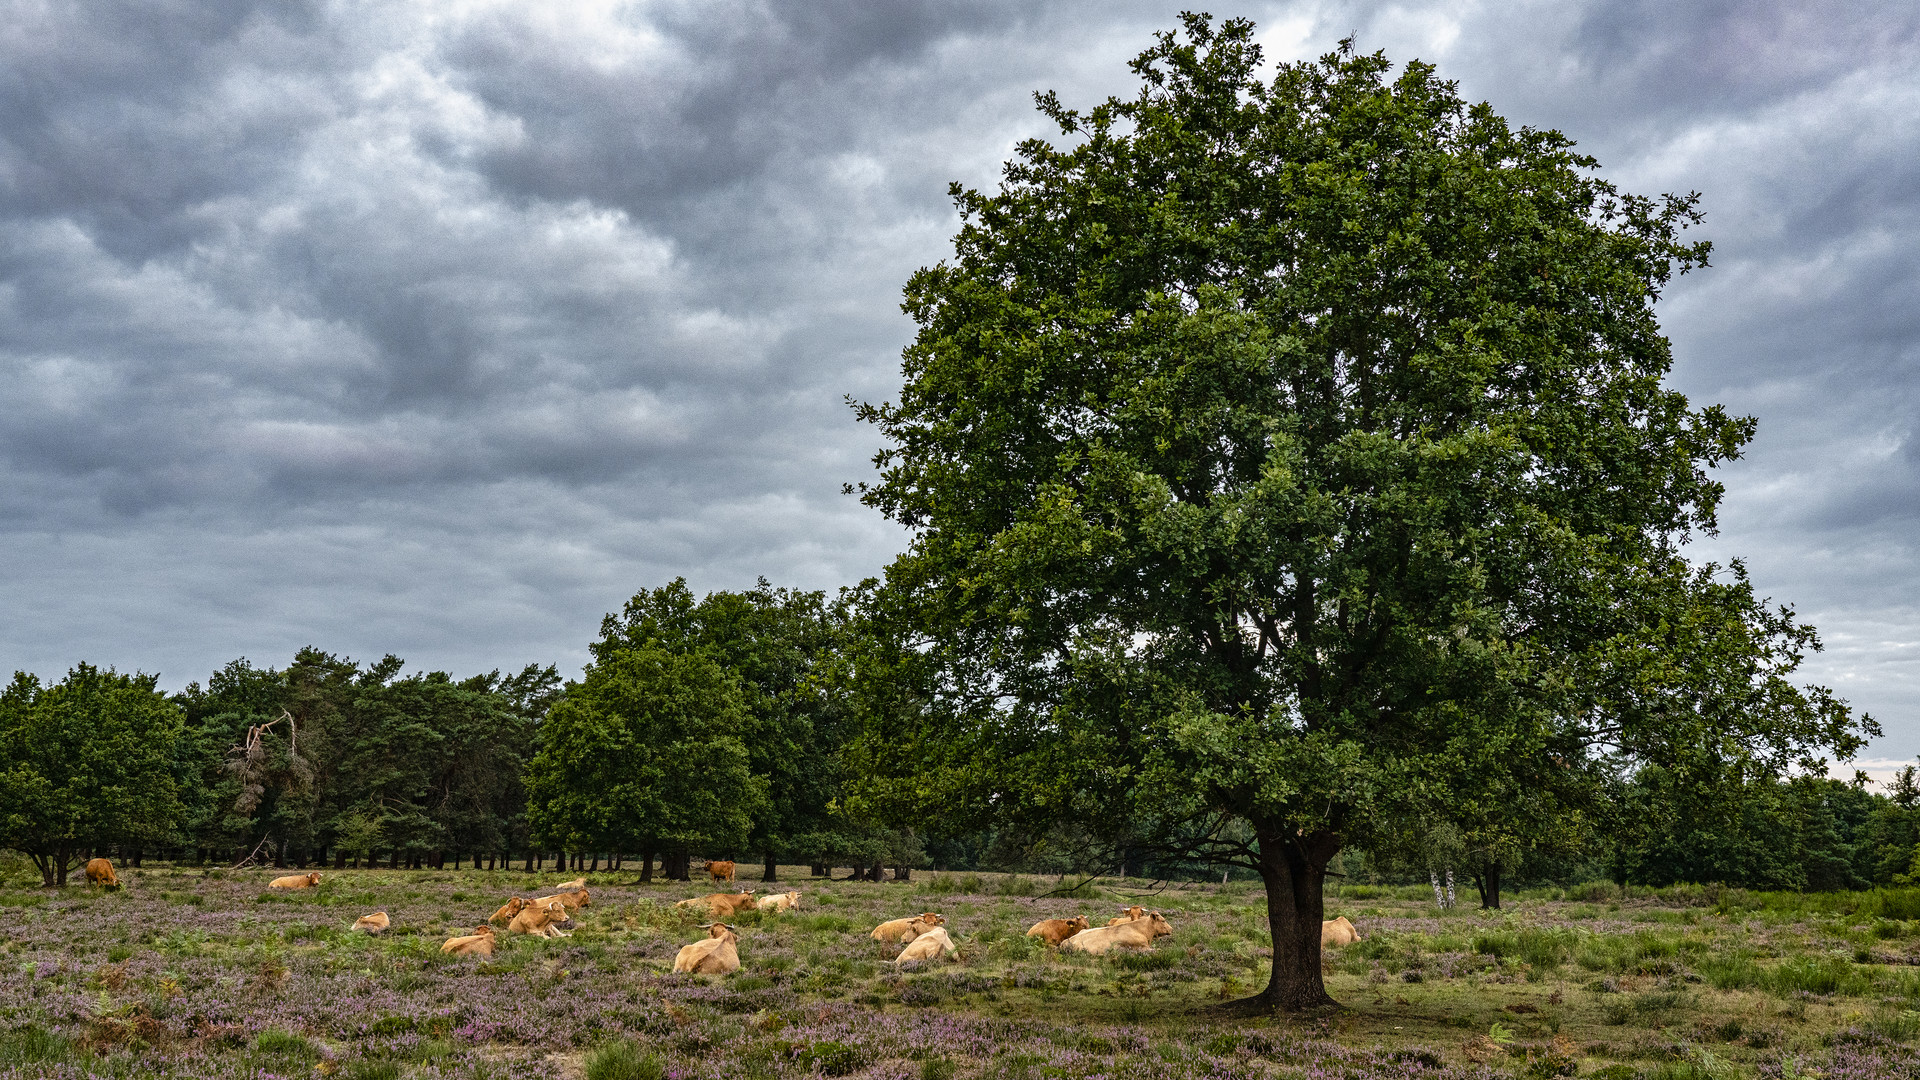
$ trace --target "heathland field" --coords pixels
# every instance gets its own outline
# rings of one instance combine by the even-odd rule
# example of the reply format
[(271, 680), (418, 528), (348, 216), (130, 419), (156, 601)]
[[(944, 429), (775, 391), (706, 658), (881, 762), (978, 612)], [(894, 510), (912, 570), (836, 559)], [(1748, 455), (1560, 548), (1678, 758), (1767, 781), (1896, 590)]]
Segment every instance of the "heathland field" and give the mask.
[[(1219, 1007), (1261, 986), (1268, 942), (1260, 893), (1251, 883), (1147, 889), (1136, 882), (1099, 881), (1072, 897), (1038, 895), (1055, 882), (986, 874), (920, 875), (912, 883), (821, 882), (784, 867), (782, 887), (804, 890), (797, 912), (739, 916), (741, 971), (724, 977), (671, 974), (676, 949), (704, 935), (672, 902), (712, 890), (698, 883), (634, 885), (632, 873), (594, 876), (591, 901), (565, 940), (506, 937), (492, 959), (443, 957), (440, 943), (479, 924), (510, 895), (531, 895), (533, 876), (511, 871), (330, 872), (313, 892), (269, 893), (270, 871), (124, 870), (122, 892), (43, 891), (16, 873), (0, 893), (5, 920), (0, 1078), (129, 1077), (572, 1078), (860, 1076), (914, 1078), (1275, 1077), (1821, 1077), (1920, 1076), (1920, 890), (1804, 897), (1684, 890), (1623, 896), (1609, 887), (1516, 896), (1502, 913), (1437, 909), (1424, 891), (1351, 888), (1329, 898), (1328, 915), (1348, 914), (1368, 939), (1327, 956), (1328, 985), (1345, 1009), (1310, 1018), (1239, 1017)], [(1085, 913), (1098, 923), (1129, 901), (1163, 910), (1175, 930), (1149, 953), (1095, 958), (1058, 954), (1022, 936), (1034, 920)], [(877, 921), (925, 910), (946, 914), (959, 959), (894, 970), (895, 947), (866, 937)], [(377, 939), (348, 930), (357, 915), (388, 912), (393, 929)]]

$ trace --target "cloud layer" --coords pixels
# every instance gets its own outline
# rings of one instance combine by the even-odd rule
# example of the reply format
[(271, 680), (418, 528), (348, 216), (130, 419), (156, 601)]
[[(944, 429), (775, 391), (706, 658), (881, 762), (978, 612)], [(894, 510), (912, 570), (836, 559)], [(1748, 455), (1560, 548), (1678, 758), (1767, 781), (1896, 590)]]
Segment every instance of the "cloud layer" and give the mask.
[[(471, 671), (538, 660), (577, 665), (601, 615), (635, 591), (684, 573), (698, 589), (775, 582), (827, 588), (877, 572), (901, 539), (837, 489), (863, 475), (873, 436), (853, 423), (842, 399), (888, 397), (910, 327), (896, 306), (907, 274), (942, 257), (953, 228), (946, 182), (990, 185), (1017, 138), (1045, 132), (1029, 93), (1054, 87), (1072, 104), (1130, 90), (1125, 62), (1181, 5), (837, 0), (803, 3), (9, 3), (0, 42), (0, 539), (0, 663), (54, 675), (79, 659), (158, 671), (174, 687), (239, 654), (277, 663), (303, 644)], [(1724, 529), (1702, 554), (1746, 557), (1762, 587), (1818, 622), (1831, 645), (1812, 671), (1887, 724), (1881, 757), (1920, 754), (1920, 447), (1920, 15), (1875, 3), (1327, 3), (1251, 4), (1276, 57), (1313, 56), (1350, 31), (1364, 48), (1425, 59), (1517, 121), (1567, 130), (1630, 190), (1702, 190), (1717, 266), (1683, 281), (1664, 305), (1684, 390), (1761, 418), (1753, 454), (1729, 470)]]

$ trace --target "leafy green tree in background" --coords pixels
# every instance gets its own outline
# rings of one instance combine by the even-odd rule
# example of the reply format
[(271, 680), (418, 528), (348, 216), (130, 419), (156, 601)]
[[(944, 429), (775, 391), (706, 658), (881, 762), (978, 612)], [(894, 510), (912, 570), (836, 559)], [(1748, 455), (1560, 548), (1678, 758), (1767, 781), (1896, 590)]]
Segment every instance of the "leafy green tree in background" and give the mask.
[(899, 403), (859, 407), (888, 440), (866, 501), (914, 533), (886, 583), (902, 599), (896, 670), (925, 705), (923, 723), (880, 733), (862, 799), (993, 822), (1166, 823), (1142, 842), (1258, 871), (1265, 885), (1275, 958), (1260, 1006), (1294, 1011), (1326, 1004), (1318, 944), (1327, 863), (1404, 821), (1453, 821), (1469, 799), (1490, 799), (1520, 840), (1552, 814), (1514, 805), (1515, 791), (1559, 775), (1620, 776), (1655, 762), (1698, 776), (1729, 760), (1767, 770), (1855, 749), (1871, 728), (1829, 695), (1787, 682), (1813, 632), (1756, 600), (1739, 569), (1692, 568), (1677, 553), (1689, 534), (1711, 530), (1721, 491), (1705, 470), (1735, 455), (1753, 426), (1663, 387), (1671, 356), (1652, 307), (1672, 274), (1705, 263), (1706, 247), (1681, 242), (1694, 200), (1622, 195), (1559, 133), (1513, 128), (1484, 105), (1470, 106), (1429, 67), (1342, 51), (1262, 75), (1250, 23), (1193, 17), (1134, 61), (1141, 92), (1082, 114), (1040, 98), (1071, 146), (1023, 142), (996, 195), (954, 189), (963, 222), (953, 261), (915, 274), (904, 307), (919, 322)]
[(750, 755), (741, 733), (749, 722), (747, 697), (734, 677), (705, 655), (669, 651), (651, 644), (602, 651), (550, 711), (541, 729), (540, 745), (526, 772), (530, 824), (535, 836), (565, 848), (665, 853), (669, 876), (685, 879), (690, 852), (724, 850), (744, 845), (766, 803), (766, 781), (751, 772)]
[(43, 687), (35, 676), (19, 672), (0, 697), (0, 843), (30, 855), (48, 886), (64, 886), (70, 868), (89, 850), (113, 844), (152, 842), (164, 838), (183, 809), (177, 789), (174, 750), (183, 730), (182, 712), (155, 688), (156, 677), (142, 674), (123, 675), (80, 663), (61, 682)]
[[(736, 733), (748, 751), (752, 774), (766, 782), (767, 797), (741, 850), (762, 855), (764, 881), (775, 881), (777, 859), (783, 855), (816, 859), (882, 861), (881, 851), (893, 851), (892, 840), (878, 841), (831, 811), (845, 779), (841, 751), (856, 726), (832, 673), (832, 661), (847, 637), (845, 604), (829, 604), (824, 594), (773, 587), (763, 579), (753, 591), (718, 591), (697, 599), (682, 579), (636, 595), (617, 614), (604, 619), (600, 640), (592, 646), (596, 664), (639, 646), (704, 657), (737, 678), (745, 712)], [(732, 857), (730, 848), (709, 853)]]

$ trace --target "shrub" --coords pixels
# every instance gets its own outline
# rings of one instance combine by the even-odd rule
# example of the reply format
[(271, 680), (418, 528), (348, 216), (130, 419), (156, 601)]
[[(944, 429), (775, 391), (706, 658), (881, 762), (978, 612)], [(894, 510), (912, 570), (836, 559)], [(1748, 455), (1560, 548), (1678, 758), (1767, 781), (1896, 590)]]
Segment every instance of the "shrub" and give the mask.
[(826, 1076), (847, 1076), (867, 1066), (867, 1056), (861, 1048), (834, 1041), (821, 1041), (806, 1046), (797, 1056), (800, 1064), (807, 1070)]
[(318, 1060), (322, 1055), (320, 1049), (310, 1041), (298, 1035), (279, 1029), (270, 1028), (261, 1032), (253, 1041), (253, 1050), (271, 1056), (309, 1061)]
[(72, 1055), (73, 1049), (69, 1039), (37, 1025), (27, 1025), (0, 1035), (0, 1064), (21, 1065), (53, 1064), (67, 1061)]
[(620, 1041), (603, 1045), (588, 1058), (584, 1072), (586, 1080), (663, 1080), (666, 1071), (658, 1059), (650, 1055), (644, 1055), (636, 1045), (630, 1042)]

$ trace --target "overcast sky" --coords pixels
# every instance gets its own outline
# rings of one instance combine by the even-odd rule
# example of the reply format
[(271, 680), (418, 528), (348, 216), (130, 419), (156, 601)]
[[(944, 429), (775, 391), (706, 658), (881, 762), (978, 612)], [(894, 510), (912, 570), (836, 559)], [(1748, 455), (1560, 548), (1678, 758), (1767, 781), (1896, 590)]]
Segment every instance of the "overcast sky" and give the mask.
[[(1178, 3), (814, 0), (773, 3), (241, 3), (228, 0), (0, 0), (0, 666), (56, 677), (78, 660), (155, 672), (175, 688), (240, 655), (279, 666), (301, 645), (467, 674), (540, 660), (576, 673), (601, 616), (635, 592), (683, 574), (698, 591), (773, 583), (829, 589), (879, 572), (902, 535), (838, 489), (866, 475), (875, 433), (854, 423), (842, 399), (891, 397), (911, 325), (897, 309), (905, 277), (949, 252), (948, 180), (990, 186), (1017, 138), (1048, 132), (1030, 93), (1051, 87), (1071, 106), (1133, 90), (1125, 61), (1177, 21)], [(1629, 191), (1702, 191), (1715, 267), (1685, 279), (1662, 304), (1680, 389), (1761, 421), (1749, 458), (1728, 469), (1723, 531), (1702, 556), (1746, 558), (1761, 589), (1815, 621), (1830, 646), (1808, 669), (1887, 727), (1870, 759), (1920, 755), (1920, 4), (1839, 0), (1627, 0), (1585, 3), (1253, 3), (1213, 13), (1254, 17), (1275, 59), (1317, 56), (1348, 34), (1397, 61), (1420, 57), (1515, 121), (1567, 131)]]

